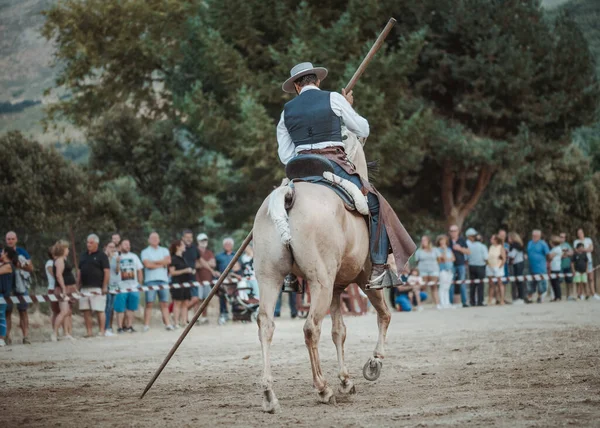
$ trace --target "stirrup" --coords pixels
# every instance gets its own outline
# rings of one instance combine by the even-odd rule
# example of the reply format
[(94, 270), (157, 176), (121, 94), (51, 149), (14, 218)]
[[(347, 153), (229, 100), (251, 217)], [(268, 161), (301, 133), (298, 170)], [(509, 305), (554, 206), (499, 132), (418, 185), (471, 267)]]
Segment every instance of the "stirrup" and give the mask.
[(283, 290), (281, 291), (290, 293), (293, 292), (302, 292), (302, 290), (297, 277), (293, 274), (289, 273), (284, 279)]
[[(387, 264), (382, 266), (383, 272), (374, 278), (370, 278), (369, 282), (366, 284), (365, 289), (368, 290), (374, 290), (381, 289), (386, 287), (385, 281), (386, 277), (390, 271), (389, 272), (389, 267)], [(387, 281), (390, 282), (392, 281)]]

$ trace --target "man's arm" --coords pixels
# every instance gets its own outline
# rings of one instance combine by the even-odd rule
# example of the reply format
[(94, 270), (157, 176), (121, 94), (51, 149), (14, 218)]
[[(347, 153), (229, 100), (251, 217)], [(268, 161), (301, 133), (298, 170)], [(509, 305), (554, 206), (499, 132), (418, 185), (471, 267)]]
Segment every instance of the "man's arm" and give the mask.
[(292, 139), (285, 125), (284, 118), (284, 112), (282, 112), (277, 128), (278, 154), (281, 161), (285, 166), (289, 160), (295, 156), (295, 147), (293, 143)]
[(348, 129), (359, 137), (365, 138), (369, 136), (370, 130), (369, 125), (367, 120), (359, 115), (353, 108), (352, 106), (344, 96), (335, 92), (331, 93), (330, 101), (331, 107), (334, 113), (343, 119), (345, 125)]
[(143, 264), (145, 268), (151, 269), (155, 269), (163, 267), (163, 264), (161, 260), (161, 262), (157, 262), (148, 260), (143, 260)]
[(81, 269), (78, 269), (77, 274), (76, 286), (77, 290), (81, 290)]
[(144, 278), (143, 269), (139, 269), (138, 271), (137, 269), (137, 275), (139, 285), (144, 284)]
[(103, 284), (102, 289), (102, 293), (105, 294), (107, 293), (109, 280), (110, 278), (110, 270), (109, 268), (105, 268), (103, 269), (104, 273)]

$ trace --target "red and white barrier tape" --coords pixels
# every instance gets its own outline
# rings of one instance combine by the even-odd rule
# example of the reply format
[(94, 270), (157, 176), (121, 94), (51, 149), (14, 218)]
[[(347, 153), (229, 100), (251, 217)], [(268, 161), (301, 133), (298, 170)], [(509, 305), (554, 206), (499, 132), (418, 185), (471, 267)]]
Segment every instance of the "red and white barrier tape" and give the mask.
[[(216, 284), (217, 280), (211, 282), (209, 281), (197, 282), (197, 281), (178, 284), (159, 285), (143, 286), (125, 289), (119, 289), (109, 290), (107, 294), (117, 294), (129, 292), (153, 291), (156, 290), (170, 289), (189, 288), (204, 285), (209, 285)], [(31, 303), (38, 302), (42, 303), (47, 302), (59, 302), (60, 298), (53, 294), (49, 294), (45, 295), (10, 296), (11, 302), (15, 304), (22, 303)], [(68, 295), (71, 297), (78, 300), (84, 297), (90, 297), (96, 295), (102, 295), (102, 292), (79, 291)], [(229, 278), (222, 283), (225, 285), (230, 285), (237, 284), (245, 281), (234, 278)], [(0, 304), (8, 304), (4, 297), (0, 296)]]
[[(487, 283), (491, 280), (497, 281), (499, 280), (503, 282), (510, 281), (510, 282), (519, 281), (523, 281), (527, 280), (530, 281), (535, 280), (535, 281), (552, 279), (559, 278), (573, 277), (576, 276), (572, 273), (565, 274), (561, 273), (556, 274), (553, 273), (549, 274), (534, 274), (513, 276), (497, 277), (487, 277), (483, 279), (474, 279), (456, 280), (452, 281), (452, 284), (460, 285), (461, 284), (472, 284)], [(438, 282), (434, 282), (430, 281), (430, 282), (423, 284), (424, 285), (433, 286), (438, 284)], [(585, 274), (590, 273), (600, 268), (600, 264), (590, 271)]]

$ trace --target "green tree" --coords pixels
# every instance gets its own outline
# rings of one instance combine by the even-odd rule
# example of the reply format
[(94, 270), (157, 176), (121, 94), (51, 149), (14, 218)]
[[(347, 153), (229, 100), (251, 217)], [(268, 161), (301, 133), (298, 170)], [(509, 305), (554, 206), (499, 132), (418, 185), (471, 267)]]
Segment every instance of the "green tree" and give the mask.
[(91, 208), (88, 180), (84, 170), (66, 159), (53, 148), (47, 148), (26, 138), (18, 132), (10, 132), (0, 137), (0, 204), (2, 208), (2, 215), (0, 221), (0, 230), (26, 230), (32, 232), (37, 232), (68, 224), (89, 213)]
[[(194, 203), (176, 215), (166, 212), (188, 202), (184, 186), (190, 175), (172, 181), (167, 172), (176, 173), (175, 164), (205, 166), (207, 156), (214, 161), (222, 180), (196, 194), (218, 204), (213, 221), (233, 228), (247, 223), (266, 194), (283, 174), (276, 155), (275, 127), (283, 105), (290, 97), (278, 89), (292, 64), (307, 60), (329, 67), (330, 75), (322, 87), (337, 91), (346, 83), (391, 13), (401, 21), (356, 88), (356, 108), (370, 120), (372, 136), (366, 147), (368, 157), (381, 160), (376, 183), (411, 225), (428, 227), (442, 220), (462, 224), (484, 195), (499, 171), (512, 170), (516, 174), (531, 164), (557, 158), (568, 143), (571, 130), (592, 121), (598, 100), (598, 86), (594, 71), (595, 64), (579, 29), (565, 14), (549, 25), (537, 0), (457, 0), (452, 2), (395, 0), (375, 1), (253, 1), (172, 0), (166, 1), (62, 0), (48, 12), (44, 34), (57, 42), (57, 58), (64, 66), (56, 83), (67, 88), (74, 96), (53, 107), (52, 113), (66, 116), (93, 133), (92, 164), (97, 171), (112, 178), (129, 174), (143, 194), (168, 221), (189, 224), (203, 207)], [(112, 109), (123, 104), (131, 111), (121, 119)], [(171, 135), (187, 131), (189, 145), (183, 144)], [(125, 153), (130, 159), (113, 160), (114, 153)], [(165, 199), (164, 189), (175, 199)]]

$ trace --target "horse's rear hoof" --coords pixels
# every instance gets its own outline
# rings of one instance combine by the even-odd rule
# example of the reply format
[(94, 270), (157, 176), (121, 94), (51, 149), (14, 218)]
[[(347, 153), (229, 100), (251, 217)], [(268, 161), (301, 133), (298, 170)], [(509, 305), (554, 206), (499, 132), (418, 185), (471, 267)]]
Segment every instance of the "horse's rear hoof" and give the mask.
[(382, 363), (381, 359), (375, 357), (369, 359), (363, 368), (363, 375), (365, 379), (370, 381), (374, 381), (378, 379), (381, 373)]
[(350, 381), (349, 381), (345, 386), (343, 382), (337, 391), (341, 394), (347, 394), (352, 395), (356, 394), (356, 389), (354, 384)]
[(265, 391), (262, 405), (263, 411), (271, 414), (275, 414), (280, 412), (280, 408), (278, 400), (272, 391)]
[(336, 405), (337, 403), (336, 398), (331, 388), (327, 387), (321, 392), (318, 392), (319, 401), (322, 403), (327, 404)]

